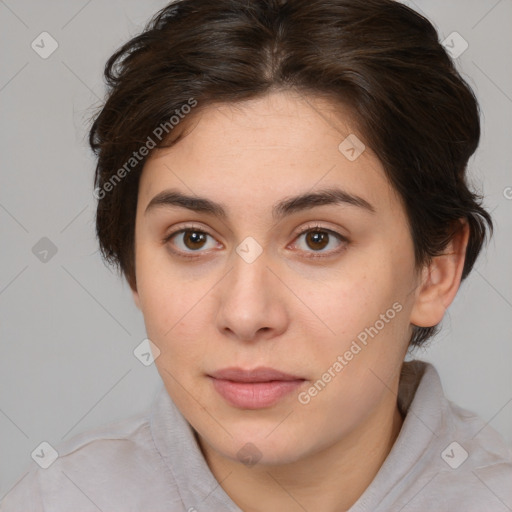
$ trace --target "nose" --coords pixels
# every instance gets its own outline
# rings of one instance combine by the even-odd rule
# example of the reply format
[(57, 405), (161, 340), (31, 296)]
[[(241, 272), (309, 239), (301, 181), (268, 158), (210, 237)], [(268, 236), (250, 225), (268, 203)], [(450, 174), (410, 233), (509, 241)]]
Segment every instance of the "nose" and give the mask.
[(251, 262), (246, 261), (236, 253), (233, 254), (233, 266), (217, 291), (218, 299), (217, 327), (222, 334), (238, 340), (247, 342), (273, 338), (280, 335), (286, 330), (289, 319), (289, 311), (287, 304), (286, 288), (278, 278), (278, 273), (274, 268), (270, 268), (271, 264), (264, 251), (257, 259)]

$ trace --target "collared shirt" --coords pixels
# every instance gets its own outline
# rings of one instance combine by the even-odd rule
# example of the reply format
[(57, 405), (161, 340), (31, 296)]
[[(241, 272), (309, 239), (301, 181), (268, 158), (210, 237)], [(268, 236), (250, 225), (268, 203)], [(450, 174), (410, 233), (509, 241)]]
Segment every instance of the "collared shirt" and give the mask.
[[(0, 503), (0, 512), (242, 512), (219, 485), (206, 463), (191, 427), (162, 386), (148, 412), (77, 435), (55, 447), (59, 457), (45, 470), (34, 463)], [(438, 512), (442, 511), (487, 512), (510, 512), (512, 508), (512, 450), (498, 433), (474, 414), (457, 406), (445, 398), (437, 371), (431, 364), (419, 361), (404, 362), (399, 386), (398, 405), (405, 418), (400, 432), (388, 456), (374, 479), (349, 512)]]

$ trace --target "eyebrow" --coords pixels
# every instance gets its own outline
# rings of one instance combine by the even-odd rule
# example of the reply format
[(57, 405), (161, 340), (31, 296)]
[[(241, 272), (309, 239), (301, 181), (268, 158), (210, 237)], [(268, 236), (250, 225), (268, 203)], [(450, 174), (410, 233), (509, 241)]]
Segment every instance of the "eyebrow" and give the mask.
[[(345, 205), (354, 206), (373, 214), (376, 212), (375, 208), (365, 199), (336, 187), (331, 187), (310, 193), (306, 193), (284, 199), (275, 204), (272, 209), (273, 220), (277, 220), (294, 213), (325, 205)], [(223, 205), (203, 197), (186, 195), (175, 189), (169, 189), (159, 193), (150, 201), (145, 210), (145, 214), (157, 208), (164, 207), (170, 208), (175, 207), (181, 207), (196, 212), (209, 214), (227, 220), (227, 212)]]

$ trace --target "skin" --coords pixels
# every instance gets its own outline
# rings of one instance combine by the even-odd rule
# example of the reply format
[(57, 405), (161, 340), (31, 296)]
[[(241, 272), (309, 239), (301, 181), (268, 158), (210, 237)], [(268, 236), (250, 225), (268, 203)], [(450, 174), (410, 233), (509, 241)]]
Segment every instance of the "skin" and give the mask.
[[(363, 140), (348, 112), (321, 98), (282, 91), (238, 104), (217, 104), (200, 111), (187, 135), (171, 148), (154, 151), (145, 165), (140, 181), (135, 233), (137, 290), (133, 290), (134, 300), (143, 313), (148, 336), (161, 352), (155, 362), (168, 393), (196, 432), (199, 445), (215, 478), (243, 511), (348, 510), (369, 485), (391, 449), (403, 423), (396, 402), (400, 370), (408, 345), (412, 325), (427, 326), (438, 324), (459, 287), (468, 233), (465, 224), (444, 253), (427, 266), (417, 269), (406, 215), (400, 200), (385, 177), (381, 163), (369, 146), (355, 161), (349, 161), (337, 147), (351, 132)], [(267, 366), (307, 379), (301, 387), (271, 407), (254, 410), (235, 408), (216, 392), (206, 374), (232, 365), (246, 369)], [(375, 213), (348, 204), (324, 205), (293, 213), (277, 222), (271, 216), (273, 204), (287, 197), (334, 185), (363, 198), (374, 207)], [(402, 308), (307, 405), (300, 404), (297, 394), (310, 388), (365, 329), (374, 324), (396, 302)], [(228, 214), (227, 220), (177, 207), (160, 207), (144, 212), (154, 195), (169, 188), (222, 203)], [(347, 243), (330, 234), (324, 248), (296, 232), (316, 224), (348, 238)], [(193, 246), (182, 233), (164, 243), (164, 237), (188, 224), (209, 234), (203, 244)], [(250, 235), (264, 250), (256, 260), (248, 264), (235, 250)], [(261, 457), (253, 467), (241, 463), (236, 454), (247, 443), (253, 443)], [(182, 258), (171, 250), (195, 255), (196, 259)], [(307, 258), (312, 254), (324, 254), (318, 259)]]

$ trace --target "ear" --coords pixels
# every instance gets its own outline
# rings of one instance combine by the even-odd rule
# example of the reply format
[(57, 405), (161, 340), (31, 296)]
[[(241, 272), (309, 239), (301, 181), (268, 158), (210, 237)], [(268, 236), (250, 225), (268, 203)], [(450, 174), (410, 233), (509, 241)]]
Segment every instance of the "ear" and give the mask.
[(459, 288), (465, 260), (465, 255), (469, 237), (469, 227), (467, 221), (460, 219), (460, 225), (442, 254), (433, 258), (432, 262), (422, 270), (421, 281), (416, 291), (416, 298), (411, 314), (410, 322), (419, 327), (429, 327), (437, 325), (443, 318), (445, 311), (454, 299)]

